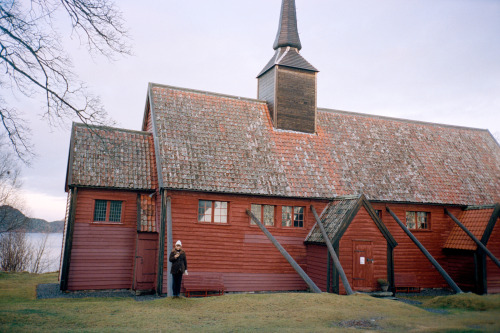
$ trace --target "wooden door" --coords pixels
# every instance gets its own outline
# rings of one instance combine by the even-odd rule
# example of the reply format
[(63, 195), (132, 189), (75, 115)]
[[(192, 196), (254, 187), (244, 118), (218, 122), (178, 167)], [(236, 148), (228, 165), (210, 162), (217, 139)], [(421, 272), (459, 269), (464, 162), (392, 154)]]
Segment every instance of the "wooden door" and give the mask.
[(135, 269), (134, 290), (155, 290), (157, 245), (157, 234), (138, 233), (137, 248), (135, 260)]
[(367, 291), (373, 290), (373, 264), (374, 262), (372, 254), (372, 241), (363, 241), (353, 240), (353, 281), (352, 290)]

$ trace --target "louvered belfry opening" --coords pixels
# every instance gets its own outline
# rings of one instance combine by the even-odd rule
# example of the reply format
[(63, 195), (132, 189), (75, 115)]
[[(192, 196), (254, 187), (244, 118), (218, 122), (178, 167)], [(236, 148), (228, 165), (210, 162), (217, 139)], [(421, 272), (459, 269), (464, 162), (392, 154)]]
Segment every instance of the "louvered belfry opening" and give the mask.
[(258, 98), (267, 101), (271, 119), (275, 128), (310, 133), (316, 133), (316, 115), (317, 109), (316, 100), (316, 75), (318, 70), (303, 58), (298, 51), (302, 48), (298, 32), (295, 0), (283, 0), (278, 30), (273, 47), (275, 51), (274, 55), (258, 76)]

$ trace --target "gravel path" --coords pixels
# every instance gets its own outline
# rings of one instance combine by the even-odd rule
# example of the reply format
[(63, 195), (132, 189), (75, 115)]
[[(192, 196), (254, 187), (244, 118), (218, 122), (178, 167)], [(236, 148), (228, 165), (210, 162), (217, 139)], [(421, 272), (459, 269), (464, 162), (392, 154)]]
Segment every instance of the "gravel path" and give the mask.
[(137, 301), (147, 301), (161, 298), (155, 295), (145, 295), (137, 296), (129, 290), (104, 290), (84, 291), (80, 291), (62, 292), (59, 288), (59, 284), (55, 283), (50, 284), (39, 284), (36, 289), (37, 299), (64, 298), (76, 298), (99, 297), (119, 297), (126, 298), (124, 297), (132, 298)]

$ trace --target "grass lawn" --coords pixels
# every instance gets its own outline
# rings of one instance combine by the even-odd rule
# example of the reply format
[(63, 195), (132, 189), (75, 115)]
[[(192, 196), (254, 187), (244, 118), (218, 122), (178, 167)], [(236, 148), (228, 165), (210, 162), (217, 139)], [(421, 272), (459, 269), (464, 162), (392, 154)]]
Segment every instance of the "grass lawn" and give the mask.
[(372, 330), (399, 332), (500, 332), (500, 296), (455, 295), (424, 300), (422, 306), (446, 309), (445, 313), (432, 313), (419, 307), (396, 301), (378, 299), (363, 295), (341, 296), (331, 294), (293, 293), (263, 294), (235, 294), (218, 297), (181, 299), (162, 298), (149, 301), (137, 301), (131, 298), (36, 299), (35, 290), (38, 283), (57, 283), (57, 275), (53, 273), (38, 275), (23, 273), (0, 273), (0, 332), (65, 332), (69, 331), (92, 332), (166, 332), (170, 331), (189, 332), (272, 332), (284, 331), (313, 332)]

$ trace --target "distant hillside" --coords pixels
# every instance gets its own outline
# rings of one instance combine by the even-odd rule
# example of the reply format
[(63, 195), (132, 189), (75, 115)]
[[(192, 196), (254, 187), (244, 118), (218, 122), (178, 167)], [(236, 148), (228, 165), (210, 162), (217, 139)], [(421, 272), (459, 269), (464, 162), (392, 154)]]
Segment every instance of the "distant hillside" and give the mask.
[(34, 218), (30, 218), (26, 217), (23, 213), (16, 209), (12, 207), (8, 206), (0, 206), (0, 231), (4, 231), (6, 226), (14, 223), (18, 224), (22, 224), (27, 232), (43, 232), (58, 233), (62, 233), (64, 228), (64, 221), (60, 221), (48, 222), (46, 220)]

